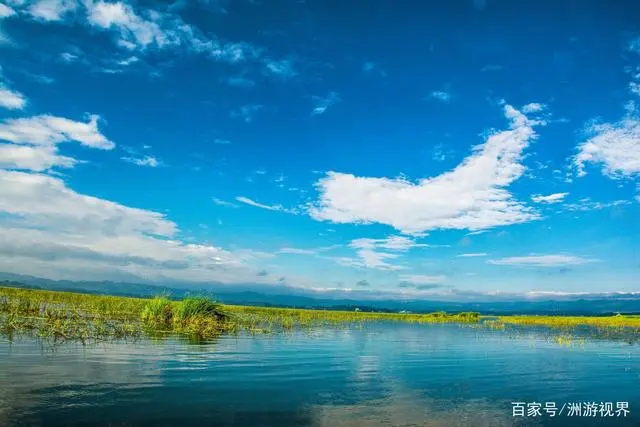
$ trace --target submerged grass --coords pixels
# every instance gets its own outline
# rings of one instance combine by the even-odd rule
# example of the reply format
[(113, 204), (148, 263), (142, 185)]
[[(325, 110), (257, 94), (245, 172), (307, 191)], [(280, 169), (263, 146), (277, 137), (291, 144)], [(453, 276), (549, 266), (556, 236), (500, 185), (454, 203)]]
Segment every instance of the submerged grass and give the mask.
[(578, 317), (542, 316), (504, 316), (485, 318), (474, 312), (451, 314), (440, 312), (424, 314), (385, 313), (225, 305), (207, 297), (197, 296), (175, 301), (163, 296), (152, 298), (141, 298), (106, 296), (78, 293), (0, 287), (0, 333), (10, 337), (15, 334), (28, 333), (46, 339), (87, 341), (137, 338), (141, 336), (155, 336), (167, 334), (180, 334), (196, 340), (210, 339), (225, 333), (247, 332), (252, 333), (263, 333), (321, 326), (337, 327), (354, 325), (361, 327), (369, 323), (384, 321), (422, 324), (435, 323), (458, 323), (503, 330), (507, 326), (541, 326), (562, 331), (563, 337), (568, 336), (567, 330), (579, 327), (593, 327), (606, 334), (623, 331), (640, 336), (640, 316)]

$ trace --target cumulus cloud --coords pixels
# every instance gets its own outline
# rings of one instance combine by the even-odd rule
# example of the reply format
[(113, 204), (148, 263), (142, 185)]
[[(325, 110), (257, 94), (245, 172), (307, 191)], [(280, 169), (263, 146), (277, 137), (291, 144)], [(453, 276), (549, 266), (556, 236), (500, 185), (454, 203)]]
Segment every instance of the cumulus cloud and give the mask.
[(534, 126), (543, 125), (544, 121), (531, 119), (509, 105), (504, 105), (504, 112), (510, 124), (509, 129), (491, 133), (482, 144), (474, 148), (472, 154), (454, 169), (441, 175), (412, 182), (402, 178), (358, 177), (348, 173), (330, 172), (315, 184), (319, 194), (319, 200), (307, 208), (309, 215), (316, 220), (340, 223), (379, 223), (389, 225), (405, 233), (417, 233), (440, 228), (475, 230), (530, 221), (540, 218), (536, 212), (514, 198), (506, 188), (521, 176), (525, 169), (521, 163), (524, 151), (536, 137)]
[(587, 175), (586, 164), (600, 165), (603, 174), (614, 179), (627, 178), (640, 174), (640, 117), (634, 104), (630, 103), (627, 107), (627, 113), (618, 123), (594, 123), (589, 125), (585, 131), (590, 135), (587, 140), (578, 145), (578, 153), (572, 161), (580, 177)]
[(557, 203), (562, 202), (569, 193), (563, 192), (565, 193), (556, 193), (544, 196), (542, 195), (535, 195), (530, 198), (536, 203), (553, 204)]
[(500, 259), (486, 261), (490, 264), (496, 265), (517, 266), (550, 267), (554, 267), (586, 264), (595, 260), (570, 255), (555, 254), (551, 255), (533, 255), (517, 257), (508, 257)]

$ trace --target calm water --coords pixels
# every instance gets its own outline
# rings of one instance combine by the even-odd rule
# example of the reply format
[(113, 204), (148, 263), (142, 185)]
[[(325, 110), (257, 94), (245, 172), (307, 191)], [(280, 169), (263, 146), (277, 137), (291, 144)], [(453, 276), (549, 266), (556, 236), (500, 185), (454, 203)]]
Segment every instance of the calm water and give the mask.
[[(600, 341), (572, 347), (557, 345), (540, 334), (530, 333), (515, 338), (507, 332), (474, 329), (453, 325), (377, 325), (370, 329), (324, 330), (263, 337), (226, 337), (207, 344), (191, 344), (178, 341), (115, 343), (86, 347), (68, 343), (52, 351), (34, 341), (0, 342), (0, 425), (28, 425), (237, 426), (374, 426), (382, 425), (459, 426), (557, 425), (640, 425), (640, 346), (626, 343)], [(614, 402), (629, 402), (630, 413), (626, 418), (565, 416), (526, 418), (513, 418), (511, 401), (534, 402), (556, 402), (558, 407), (570, 402)]]

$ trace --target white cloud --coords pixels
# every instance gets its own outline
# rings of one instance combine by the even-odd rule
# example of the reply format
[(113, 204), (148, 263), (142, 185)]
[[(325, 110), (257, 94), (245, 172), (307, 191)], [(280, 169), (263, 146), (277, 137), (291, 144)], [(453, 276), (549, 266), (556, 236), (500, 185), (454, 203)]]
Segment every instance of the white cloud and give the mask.
[(288, 59), (282, 59), (264, 58), (263, 63), (264, 63), (265, 71), (267, 74), (286, 79), (296, 76), (298, 74), (294, 67), (292, 60)]
[(154, 168), (163, 165), (158, 159), (153, 156), (146, 155), (142, 158), (128, 157), (122, 157), (121, 159), (127, 162), (132, 163), (138, 166), (149, 167)]
[(77, 193), (68, 187), (61, 179), (42, 174), (0, 170), (0, 240), (0, 270), (16, 273), (78, 279), (104, 279), (123, 277), (150, 280), (174, 280), (204, 282), (277, 284), (277, 279), (269, 275), (256, 277), (257, 268), (249, 267), (250, 263), (264, 258), (263, 254), (252, 251), (228, 251), (211, 245), (189, 244), (173, 239), (178, 233), (177, 225), (160, 213), (126, 206), (106, 200)]
[(530, 198), (536, 203), (540, 203), (551, 204), (558, 203), (564, 200), (564, 199), (569, 193), (564, 192), (566, 193), (556, 193), (544, 196), (542, 195), (535, 195)]
[(0, 139), (18, 144), (45, 145), (61, 143), (67, 141), (75, 141), (89, 147), (101, 149), (114, 149), (115, 144), (102, 135), (98, 128), (98, 121), (100, 117), (96, 115), (91, 115), (88, 122), (79, 122), (64, 118), (47, 115), (41, 115), (28, 118), (10, 119), (0, 123)]
[(263, 209), (274, 211), (280, 211), (290, 213), (294, 213), (289, 210), (278, 204), (274, 205), (266, 205), (252, 200), (244, 196), (240, 196), (235, 198), (237, 201), (245, 204)]
[(93, 227), (106, 233), (133, 231), (169, 236), (176, 232), (176, 225), (165, 219), (162, 214), (126, 207), (122, 205), (93, 197), (79, 194), (68, 188), (62, 180), (48, 175), (0, 170), (0, 211), (17, 216), (34, 225), (44, 226), (55, 222), (57, 231), (76, 231), (76, 227)]
[(570, 211), (583, 211), (600, 210), (612, 207), (621, 206), (626, 205), (632, 203), (627, 200), (617, 200), (610, 202), (594, 202), (588, 198), (580, 199), (577, 203), (564, 204), (564, 208)]
[(443, 91), (435, 91), (431, 93), (431, 96), (436, 99), (444, 102), (448, 102), (451, 100), (452, 96), (449, 92)]
[(90, 25), (105, 30), (111, 30), (117, 32), (119, 37), (117, 41), (118, 45), (129, 50), (144, 50), (150, 48), (164, 49), (171, 48), (180, 48), (188, 52), (205, 53), (212, 59), (226, 62), (235, 63), (260, 55), (260, 50), (247, 43), (229, 43), (206, 37), (195, 28), (185, 23), (178, 15), (150, 10), (140, 10), (136, 12), (132, 6), (123, 2), (106, 2), (101, 0), (96, 2), (89, 0), (86, 4), (88, 14), (87, 18)]
[(98, 116), (91, 116), (88, 123), (74, 121), (69, 119), (51, 116), (36, 116), (30, 118), (10, 119), (0, 123), (0, 140), (9, 143), (0, 143), (0, 168), (30, 170), (40, 172), (55, 167), (69, 168), (77, 164), (78, 160), (58, 154), (58, 144), (63, 142), (74, 141), (90, 147), (102, 149), (111, 149), (116, 145), (101, 134), (97, 126)]
[(629, 90), (634, 94), (640, 96), (640, 83), (636, 82), (630, 82), (629, 85)]
[(117, 61), (117, 64), (121, 66), (127, 66), (138, 62), (141, 60), (137, 57), (135, 56), (131, 56), (127, 58), (122, 60)]
[(467, 253), (463, 254), (457, 255), (457, 257), (484, 257), (488, 255), (487, 253)]
[(580, 265), (595, 261), (593, 260), (575, 256), (558, 254), (560, 255), (535, 255), (516, 257), (509, 257), (496, 260), (492, 260), (486, 261), (490, 264), (496, 265), (519, 266), (550, 267), (555, 267), (575, 265)]
[(416, 243), (414, 239), (404, 236), (393, 235), (383, 239), (360, 238), (352, 240), (349, 245), (350, 248), (354, 249), (359, 260), (353, 260), (353, 264), (358, 267), (388, 270), (397, 270), (404, 269), (404, 267), (391, 264), (385, 261), (395, 259), (400, 256), (397, 252), (405, 252), (411, 249), (421, 247), (426, 247), (429, 245)]
[(8, 6), (4, 4), (0, 4), (0, 19), (4, 19), (5, 18), (10, 17), (16, 14), (15, 10)]
[(526, 114), (534, 113), (543, 111), (545, 107), (543, 104), (537, 103), (531, 103), (527, 105), (526, 105), (522, 108), (522, 112)]
[(392, 271), (405, 269), (405, 267), (388, 263), (386, 260), (398, 258), (401, 255), (384, 252), (378, 252), (368, 249), (356, 251), (359, 258), (347, 257), (326, 257), (326, 259), (333, 261), (343, 266), (364, 269), (374, 269)]
[(477, 230), (479, 231), (475, 231), (467, 233), (466, 236), (477, 235), (484, 234), (488, 232), (488, 230)]
[(65, 62), (70, 63), (75, 61), (79, 59), (79, 56), (75, 54), (68, 52), (64, 52), (60, 54), (61, 59)]
[(351, 240), (350, 247), (357, 249), (374, 249), (379, 248), (403, 252), (413, 248), (422, 247), (426, 247), (429, 245), (416, 243), (414, 239), (405, 236), (393, 235), (383, 239), (362, 238)]
[(398, 258), (401, 255), (384, 252), (379, 252), (372, 249), (359, 249), (357, 254), (363, 267), (372, 269), (389, 270), (400, 270), (405, 268), (387, 262), (386, 260), (390, 260)]
[(329, 108), (340, 101), (340, 98), (337, 92), (331, 91), (328, 95), (324, 97), (320, 97), (314, 96), (313, 98), (315, 106), (312, 111), (312, 115), (321, 115)]
[(215, 197), (212, 200), (215, 205), (220, 206), (236, 208), (239, 206), (235, 204)]
[(409, 282), (416, 285), (424, 285), (441, 284), (446, 280), (446, 276), (442, 275), (431, 276), (427, 275), (405, 274), (399, 276), (399, 280)]
[(220, 139), (218, 138), (214, 139), (214, 141), (215, 144), (223, 145), (227, 145), (231, 143), (231, 141), (225, 139)]
[(19, 110), (23, 109), (26, 105), (27, 101), (23, 94), (17, 91), (11, 90), (4, 86), (0, 82), (0, 107), (8, 109)]
[(4, 144), (0, 143), (0, 169), (17, 169), (30, 170), (39, 172), (50, 169), (55, 166), (69, 168), (74, 166), (77, 162), (75, 159), (63, 156), (57, 154), (57, 147), (53, 146), (30, 146), (11, 144)]
[(213, 46), (209, 53), (212, 58), (231, 63), (237, 63), (258, 57), (262, 52), (262, 50), (248, 43), (242, 42), (234, 43), (228, 42), (224, 43), (218, 42), (212, 42)]
[[(179, 44), (179, 39), (174, 39), (175, 35), (166, 33), (157, 23), (150, 20), (146, 20), (137, 15), (130, 5), (120, 2), (109, 2), (100, 1), (89, 4), (88, 19), (91, 24), (104, 29), (114, 28), (119, 31), (122, 40), (129, 43), (133, 43), (134, 46), (143, 48), (149, 45), (154, 44), (160, 47), (170, 44)], [(156, 15), (156, 19), (160, 18)]]
[(289, 254), (308, 255), (313, 255), (317, 254), (318, 251), (314, 249), (305, 249), (293, 248), (283, 247), (285, 248), (281, 248), (278, 252), (284, 254)]
[(307, 209), (311, 217), (320, 221), (331, 221), (337, 223), (377, 223), (386, 224), (406, 233), (416, 233), (438, 228), (465, 229), (475, 230), (530, 221), (539, 217), (535, 211), (516, 200), (506, 188), (523, 174), (525, 169), (521, 162), (524, 151), (536, 136), (533, 127), (545, 122), (530, 119), (510, 105), (504, 105), (504, 112), (510, 123), (510, 129), (490, 134), (484, 143), (474, 148), (472, 154), (453, 170), (438, 176), (423, 179), (415, 183), (401, 178), (391, 179), (387, 178), (357, 177), (350, 174), (330, 172), (316, 183), (320, 199)]
[(578, 146), (578, 153), (572, 161), (580, 176), (586, 175), (586, 163), (601, 165), (603, 174), (611, 178), (627, 178), (640, 173), (640, 120), (634, 104), (630, 103), (627, 107), (627, 114), (618, 123), (601, 123), (591, 124), (586, 130), (592, 136)]
[(28, 11), (30, 15), (37, 19), (45, 21), (59, 21), (63, 19), (64, 15), (75, 10), (78, 6), (79, 2), (75, 0), (40, 0), (31, 5)]

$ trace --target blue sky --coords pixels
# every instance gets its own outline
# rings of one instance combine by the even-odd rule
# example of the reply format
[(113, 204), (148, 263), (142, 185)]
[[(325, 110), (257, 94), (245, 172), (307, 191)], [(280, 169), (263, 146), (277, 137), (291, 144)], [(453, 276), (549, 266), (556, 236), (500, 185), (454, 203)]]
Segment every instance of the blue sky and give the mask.
[(382, 1), (357, 6), (313, 1), (275, 2), (254, 0), (149, 2), (50, 0), (31, 1), (7, 0), (0, 8), (0, 271), (63, 279), (265, 286), (278, 290), (306, 290), (325, 295), (348, 294), (448, 298), (512, 295), (532, 298), (581, 293), (639, 292), (640, 288), (640, 6), (627, 2), (464, 1), (409, 3)]

